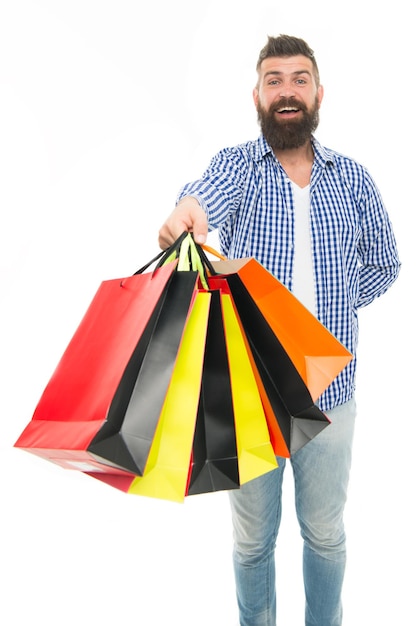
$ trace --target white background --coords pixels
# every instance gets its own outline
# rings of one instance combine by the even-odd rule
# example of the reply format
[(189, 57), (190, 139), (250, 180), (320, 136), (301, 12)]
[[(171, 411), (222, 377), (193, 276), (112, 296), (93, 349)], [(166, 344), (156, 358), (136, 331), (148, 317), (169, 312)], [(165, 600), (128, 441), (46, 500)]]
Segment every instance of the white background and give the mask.
[[(78, 473), (67, 471), (12, 447), (31, 417), (38, 399), (101, 280), (129, 275), (158, 252), (157, 230), (172, 209), (180, 185), (199, 176), (217, 149), (256, 137), (258, 130), (252, 99), (257, 55), (268, 34), (286, 33), (304, 37), (316, 52), (325, 93), (317, 137), (322, 143), (356, 158), (368, 167), (381, 190), (394, 225), (403, 264), (399, 281), (382, 299), (360, 313), (360, 344), (357, 400), (359, 409), (349, 504), (346, 517), (349, 552), (344, 598), (346, 626), (415, 624), (415, 380), (415, 315), (413, 308), (415, 285), (415, 35), (410, 3), (354, 0), (344, 4), (323, 0), (279, 3), (265, 0), (162, 0), (150, 3), (132, 0), (2, 0), (0, 7), (0, 211), (1, 298), (0, 563), (2, 578), (0, 621), (4, 625), (39, 624), (53, 626), (110, 624), (232, 626), (237, 623), (231, 562), (230, 520), (226, 493), (192, 497), (180, 505), (123, 494)], [(287, 472), (284, 517), (278, 550), (278, 601), (282, 626), (302, 626), (301, 544), (293, 511), (292, 478)]]

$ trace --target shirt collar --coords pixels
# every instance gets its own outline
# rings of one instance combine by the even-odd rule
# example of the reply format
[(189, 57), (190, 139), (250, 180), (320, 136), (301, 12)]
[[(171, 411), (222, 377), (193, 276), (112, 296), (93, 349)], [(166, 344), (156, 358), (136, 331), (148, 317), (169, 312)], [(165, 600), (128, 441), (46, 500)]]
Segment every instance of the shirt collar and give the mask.
[[(318, 165), (325, 168), (328, 163), (334, 163), (334, 157), (331, 151), (322, 146), (314, 136), (312, 136), (312, 143), (315, 159)], [(257, 162), (261, 160), (268, 154), (274, 154), (270, 146), (265, 139), (263, 135), (260, 136), (255, 144), (254, 158)]]
[(316, 162), (324, 168), (325, 168), (327, 164), (334, 164), (334, 154), (328, 149), (322, 146), (314, 136), (312, 136), (312, 144), (314, 152)]

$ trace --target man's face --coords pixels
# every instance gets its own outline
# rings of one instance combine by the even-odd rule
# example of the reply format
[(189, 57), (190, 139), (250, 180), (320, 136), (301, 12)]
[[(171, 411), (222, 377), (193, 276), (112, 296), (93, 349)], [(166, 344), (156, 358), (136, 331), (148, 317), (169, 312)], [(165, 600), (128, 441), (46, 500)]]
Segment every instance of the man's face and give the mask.
[(265, 59), (262, 63), (259, 74), (259, 82), (253, 93), (254, 101), (257, 109), (259, 121), (263, 135), (274, 150), (284, 150), (300, 147), (310, 140), (311, 135), (318, 126), (319, 118), (319, 110), (323, 95), (323, 88), (316, 84), (311, 60), (302, 55), (291, 57), (273, 57)]

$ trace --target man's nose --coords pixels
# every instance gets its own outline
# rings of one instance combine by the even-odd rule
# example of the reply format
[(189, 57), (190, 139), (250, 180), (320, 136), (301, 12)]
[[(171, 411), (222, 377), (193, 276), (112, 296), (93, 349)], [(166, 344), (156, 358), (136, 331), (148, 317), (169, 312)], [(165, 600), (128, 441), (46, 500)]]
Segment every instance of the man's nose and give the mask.
[(282, 83), (280, 87), (279, 93), (280, 97), (290, 98), (291, 97), (295, 95), (295, 90), (293, 84), (290, 82), (286, 83)]

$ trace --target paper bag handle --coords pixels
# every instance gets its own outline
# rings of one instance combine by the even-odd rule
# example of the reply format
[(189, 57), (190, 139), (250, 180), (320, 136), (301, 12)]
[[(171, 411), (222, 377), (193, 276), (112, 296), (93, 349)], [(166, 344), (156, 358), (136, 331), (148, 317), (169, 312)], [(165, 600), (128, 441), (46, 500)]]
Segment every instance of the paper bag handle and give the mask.
[(212, 247), (206, 244), (197, 244), (194, 239), (193, 234), (186, 231), (172, 244), (166, 249), (161, 251), (137, 271), (134, 275), (140, 274), (157, 262), (154, 271), (159, 268), (168, 263), (178, 259), (177, 271), (197, 271), (204, 287), (208, 289), (207, 279), (208, 275), (216, 275), (217, 273), (214, 268), (206, 253), (211, 254), (217, 258), (226, 261), (226, 257)]
[(180, 247), (183, 241), (187, 236), (189, 232), (185, 232), (172, 244), (166, 249), (162, 250), (142, 267), (135, 272), (134, 275), (140, 274), (142, 273), (157, 261), (159, 261), (155, 269), (174, 259), (178, 257)]
[(226, 257), (216, 250), (210, 246), (209, 246), (206, 244), (200, 244), (201, 247), (204, 251), (209, 253), (221, 260), (227, 260), (227, 257)]

